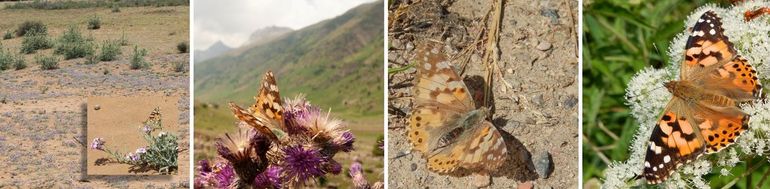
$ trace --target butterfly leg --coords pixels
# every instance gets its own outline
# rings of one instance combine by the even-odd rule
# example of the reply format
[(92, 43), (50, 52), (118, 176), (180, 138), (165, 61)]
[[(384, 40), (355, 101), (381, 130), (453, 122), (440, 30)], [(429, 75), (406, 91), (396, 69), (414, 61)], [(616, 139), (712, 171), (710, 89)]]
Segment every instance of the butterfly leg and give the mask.
[(762, 15), (763, 14), (770, 14), (770, 8), (766, 7), (762, 7), (752, 11), (746, 11), (744, 14), (744, 18), (746, 22), (750, 21)]

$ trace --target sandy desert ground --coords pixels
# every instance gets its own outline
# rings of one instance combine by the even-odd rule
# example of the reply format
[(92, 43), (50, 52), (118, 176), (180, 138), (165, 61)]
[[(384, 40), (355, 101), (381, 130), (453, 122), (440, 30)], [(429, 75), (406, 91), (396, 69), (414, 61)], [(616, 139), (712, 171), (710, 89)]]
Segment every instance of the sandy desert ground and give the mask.
[[(121, 47), (123, 53), (117, 60), (90, 65), (83, 64), (84, 58), (59, 61), (59, 69), (43, 70), (33, 62), (37, 54), (51, 55), (53, 48), (25, 56), (28, 67), (21, 70), (8, 70), (0, 72), (0, 147), (0, 160), (10, 166), (0, 169), (0, 188), (15, 186), (26, 188), (30, 187), (49, 188), (59, 186), (82, 188), (107, 188), (188, 187), (189, 156), (185, 153), (180, 153), (179, 171), (176, 176), (86, 176), (85, 148), (77, 141), (86, 141), (86, 110), (87, 96), (145, 96), (158, 95), (178, 97), (174, 104), (178, 112), (179, 147), (186, 149), (189, 144), (189, 93), (189, 75), (187, 71), (175, 72), (172, 65), (179, 63), (187, 64), (190, 54), (177, 52), (176, 45), (189, 39), (188, 6), (171, 7), (149, 7), (121, 8), (120, 12), (114, 13), (108, 8), (97, 8), (54, 10), (0, 10), (0, 17), (9, 19), (0, 19), (0, 29), (4, 31), (15, 29), (18, 24), (33, 18), (47, 24), (49, 36), (56, 40), (70, 24), (76, 24), (84, 35), (93, 36), (96, 42), (119, 39), (124, 33), (130, 45)], [(129, 57), (135, 44), (149, 52), (145, 58), (151, 65), (150, 69), (135, 70), (129, 69)], [(100, 30), (85, 30), (86, 19), (97, 14), (103, 22)], [(23, 38), (19, 37), (2, 41), (3, 47), (17, 51)]]
[(392, 72), (388, 78), (389, 96), (388, 163), (390, 188), (460, 188), (477, 187), (500, 188), (578, 188), (578, 122), (577, 41), (576, 30), (578, 1), (505, 1), (502, 11), (498, 45), (500, 49), (500, 67), (504, 82), (497, 75), (493, 84), (493, 123), (500, 130), (509, 150), (509, 157), (500, 170), (487, 176), (469, 175), (460, 177), (437, 174), (426, 169), (426, 162), (418, 152), (410, 152), (411, 146), (405, 135), (408, 118), (413, 102), (411, 96), (413, 78), (416, 70), (412, 68), (401, 71), (395, 71), (408, 65), (414, 49), (428, 41), (443, 42), (446, 49), (454, 49), (448, 54), (457, 69), (467, 59), (467, 68), (463, 77), (473, 96), (475, 91), (482, 91), (478, 81), (483, 82), (485, 75), (480, 51), (463, 51), (473, 47), (480, 29), (485, 27), (483, 19), (490, 9), (491, 1), (456, 0), (451, 3), (444, 1), (420, 1), (397, 8), (390, 8), (388, 68)]

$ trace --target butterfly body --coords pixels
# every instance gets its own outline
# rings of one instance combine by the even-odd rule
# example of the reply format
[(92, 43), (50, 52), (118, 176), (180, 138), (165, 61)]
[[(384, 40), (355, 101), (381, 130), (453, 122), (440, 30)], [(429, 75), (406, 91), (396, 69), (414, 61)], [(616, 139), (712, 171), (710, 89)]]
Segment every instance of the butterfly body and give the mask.
[(721, 107), (734, 107), (736, 104), (734, 100), (730, 98), (723, 95), (717, 94), (707, 91), (700, 87), (689, 81), (671, 81), (664, 84), (664, 85), (673, 96), (680, 99), (685, 102), (689, 104), (699, 104), (704, 106)]
[(685, 47), (685, 59), (680, 68), (679, 80), (671, 81), (664, 84), (672, 96), (652, 131), (643, 165), (643, 176), (648, 183), (655, 184), (663, 182), (677, 169), (684, 164), (694, 160), (704, 154), (716, 153), (734, 143), (743, 131), (747, 130), (749, 115), (740, 109), (739, 104), (744, 103), (749, 103), (761, 96), (761, 87), (755, 71), (747, 61), (737, 53), (732, 44), (724, 34), (720, 18), (713, 12), (707, 10), (697, 21), (692, 29)]

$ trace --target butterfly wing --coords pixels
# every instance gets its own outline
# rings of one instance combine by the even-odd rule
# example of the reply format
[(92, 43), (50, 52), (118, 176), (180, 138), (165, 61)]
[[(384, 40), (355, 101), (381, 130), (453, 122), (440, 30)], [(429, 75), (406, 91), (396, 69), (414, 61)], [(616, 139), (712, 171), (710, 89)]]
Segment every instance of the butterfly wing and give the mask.
[(743, 102), (750, 102), (761, 96), (762, 88), (756, 72), (746, 59), (737, 54), (733, 45), (725, 35), (721, 20), (714, 12), (708, 11), (701, 16), (693, 28), (692, 34), (687, 43), (686, 60), (682, 66), (684, 70), (689, 70), (688, 78), (698, 87), (707, 92), (707, 99), (724, 99), (720, 101), (729, 103), (716, 103), (712, 101), (704, 100), (696, 104), (690, 105), (691, 112), (700, 122), (698, 126), (707, 146), (707, 153), (714, 153), (733, 143), (736, 138), (748, 127), (747, 123), (749, 116), (741, 111), (736, 104)]
[(440, 54), (440, 50), (428, 44), (425, 48), (418, 50), (415, 59), (418, 65), (417, 68), (416, 83), (414, 87), (414, 91), (415, 107), (412, 111), (409, 124), (407, 128), (408, 138), (413, 145), (413, 149), (424, 153), (436, 147), (437, 141), (440, 136), (452, 130), (449, 125), (456, 125), (448, 122), (456, 119), (460, 114), (473, 110), (475, 106), (462, 79), (457, 75), (444, 55)]
[(649, 141), (644, 163), (643, 175), (648, 182), (652, 184), (656, 184), (666, 180), (677, 167), (696, 158), (703, 153), (705, 146), (696, 128), (697, 120), (686, 111), (685, 103), (677, 98), (673, 98), (669, 103), (663, 114), (658, 120), (653, 130)]
[(273, 122), (276, 123), (269, 126), (276, 126), (280, 129), (285, 130), (283, 120), (283, 106), (282, 100), (280, 97), (279, 90), (277, 86), (276, 80), (272, 72), (268, 71), (265, 75), (261, 83), (260, 90), (257, 96), (254, 97), (256, 101), (250, 108), (253, 113), (255, 117), (263, 116), (269, 119)]
[(269, 125), (274, 124), (272, 120), (263, 114), (257, 113), (253, 114), (243, 109), (234, 103), (230, 102), (229, 105), (235, 116), (237, 118), (257, 130), (257, 131), (271, 139), (271, 141), (279, 141), (278, 138)]
[(506, 161), (508, 152), (500, 133), (489, 121), (483, 121), (481, 125), (473, 127), (463, 132), (457, 139), (457, 141), (451, 144), (431, 155), (427, 160), (427, 166), (429, 170), (439, 173), (447, 173), (455, 171), (460, 167), (464, 168), (468, 170), (485, 172), (489, 173), (497, 169)]

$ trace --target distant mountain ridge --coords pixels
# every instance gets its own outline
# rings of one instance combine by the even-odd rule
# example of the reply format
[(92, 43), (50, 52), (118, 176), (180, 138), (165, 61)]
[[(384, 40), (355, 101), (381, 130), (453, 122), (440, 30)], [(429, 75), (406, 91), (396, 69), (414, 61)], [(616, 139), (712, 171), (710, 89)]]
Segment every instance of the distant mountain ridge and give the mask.
[(195, 96), (197, 102), (222, 104), (231, 100), (243, 105), (254, 103), (253, 97), (257, 92), (260, 80), (267, 70), (271, 70), (275, 73), (282, 98), (289, 99), (300, 93), (304, 93), (311, 102), (324, 108), (330, 108), (344, 117), (381, 116), (383, 112), (384, 54), (383, 1), (361, 4), (341, 15), (298, 30), (285, 33), (266, 43), (238, 48), (239, 53), (232, 53), (195, 64)]
[(271, 27), (267, 27), (259, 29), (255, 31), (251, 34), (249, 39), (247, 43), (245, 44), (251, 44), (260, 42), (268, 40), (272, 38), (277, 37), (286, 33), (293, 31), (291, 28), (286, 27), (274, 26), (269, 26)]
[(216, 57), (229, 51), (233, 49), (225, 44), (221, 41), (218, 41), (205, 50), (195, 50), (194, 54), (195, 62), (196, 63), (202, 62), (212, 58)]

